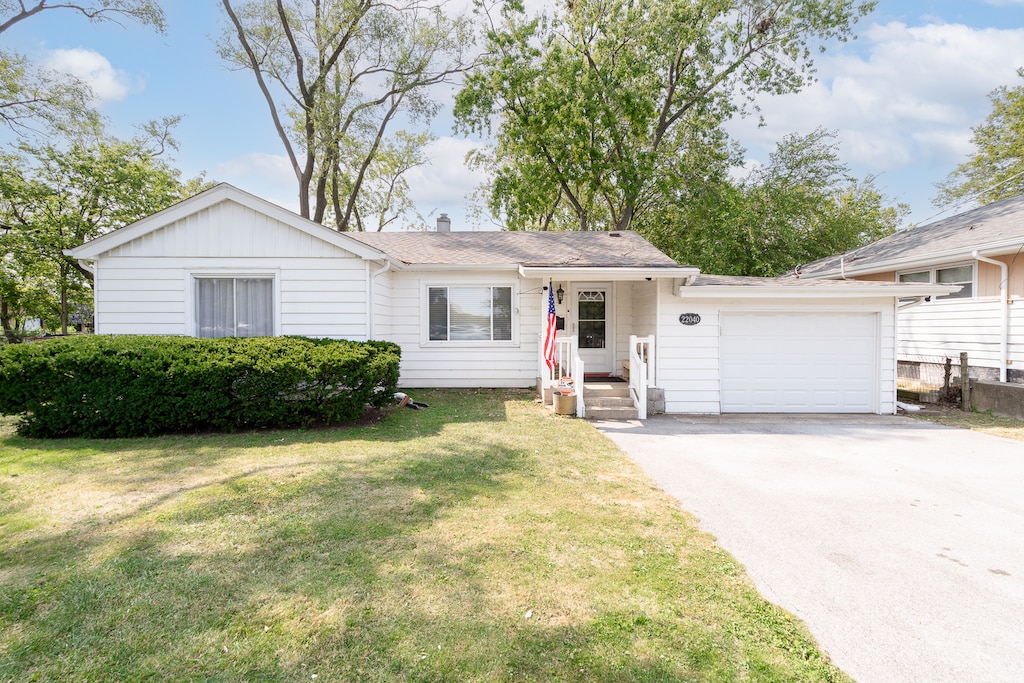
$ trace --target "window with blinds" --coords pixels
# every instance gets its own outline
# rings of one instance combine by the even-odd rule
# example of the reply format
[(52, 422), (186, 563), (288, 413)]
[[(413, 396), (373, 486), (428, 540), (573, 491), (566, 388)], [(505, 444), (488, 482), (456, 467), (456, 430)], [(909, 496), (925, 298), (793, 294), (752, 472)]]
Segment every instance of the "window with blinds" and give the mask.
[(462, 287), (428, 287), (429, 341), (512, 341), (512, 288), (508, 286), (466, 286)]

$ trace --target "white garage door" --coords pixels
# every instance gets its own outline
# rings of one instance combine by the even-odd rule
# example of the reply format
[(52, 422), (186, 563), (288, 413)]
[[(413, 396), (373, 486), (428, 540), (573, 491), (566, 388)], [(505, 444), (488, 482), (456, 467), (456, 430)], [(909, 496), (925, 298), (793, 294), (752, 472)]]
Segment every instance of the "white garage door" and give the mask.
[(877, 384), (879, 376), (877, 315), (872, 314), (826, 313), (802, 314), (779, 313), (722, 313), (720, 330), (721, 412), (869, 412), (876, 412)]

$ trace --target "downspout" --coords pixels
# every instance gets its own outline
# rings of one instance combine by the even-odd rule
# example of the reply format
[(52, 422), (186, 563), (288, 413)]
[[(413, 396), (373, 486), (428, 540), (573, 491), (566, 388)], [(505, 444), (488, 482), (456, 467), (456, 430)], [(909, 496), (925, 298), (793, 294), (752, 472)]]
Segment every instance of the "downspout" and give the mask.
[(367, 268), (368, 276), (368, 282), (367, 293), (368, 297), (367, 320), (367, 340), (373, 339), (375, 332), (375, 282), (377, 277), (390, 269), (391, 262), (386, 260), (381, 268), (375, 271), (369, 271), (369, 263)]
[(927, 301), (930, 301), (931, 297), (929, 296), (919, 296), (907, 301), (898, 303), (897, 311), (901, 311), (914, 306), (918, 305)]
[(972, 257), (978, 261), (999, 266), (1001, 273), (1000, 291), (1001, 303), (1001, 314), (1000, 365), (1000, 377), (999, 381), (1005, 383), (1007, 379), (1007, 366), (1009, 362), (1008, 353), (1009, 317), (1008, 272), (1008, 265), (1000, 261), (981, 256), (977, 250), (972, 252)]

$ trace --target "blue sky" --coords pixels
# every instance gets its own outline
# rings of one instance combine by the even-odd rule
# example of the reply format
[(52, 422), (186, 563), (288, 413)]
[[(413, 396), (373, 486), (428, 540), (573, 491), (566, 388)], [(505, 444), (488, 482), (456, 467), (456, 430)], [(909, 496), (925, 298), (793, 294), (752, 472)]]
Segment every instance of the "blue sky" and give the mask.
[[(764, 162), (777, 141), (789, 133), (807, 133), (820, 126), (837, 131), (842, 156), (856, 177), (877, 176), (876, 185), (893, 198), (911, 205), (913, 222), (926, 222), (937, 213), (931, 203), (937, 184), (970, 153), (970, 127), (981, 123), (989, 110), (988, 92), (1000, 85), (1015, 86), (1024, 83), (1015, 73), (1024, 63), (1024, 0), (952, 1), (879, 0), (876, 10), (857, 26), (858, 40), (831, 48), (817, 59), (819, 82), (797, 95), (761, 99), (766, 125), (760, 128), (754, 119), (733, 121), (729, 131), (747, 149), (750, 163)], [(168, 24), (166, 36), (132, 25), (91, 24), (70, 12), (50, 11), (23, 22), (3, 35), (4, 43), (51, 67), (75, 72), (93, 85), (99, 107), (110, 120), (113, 134), (131, 136), (136, 125), (168, 115), (185, 116), (175, 134), (182, 145), (174, 160), (188, 177), (204, 171), (209, 179), (228, 182), (294, 209), (295, 182), (252, 75), (229, 69), (215, 51), (225, 21), (219, 1), (164, 0)], [(461, 165), (464, 154), (480, 142), (452, 135), (449, 116), (443, 111), (433, 127), (439, 139), (431, 148), (432, 165), (418, 169), (409, 177), (419, 213), (430, 218), (443, 211), (453, 216), (453, 230), (478, 228), (466, 214), (467, 196), (480, 180)]]

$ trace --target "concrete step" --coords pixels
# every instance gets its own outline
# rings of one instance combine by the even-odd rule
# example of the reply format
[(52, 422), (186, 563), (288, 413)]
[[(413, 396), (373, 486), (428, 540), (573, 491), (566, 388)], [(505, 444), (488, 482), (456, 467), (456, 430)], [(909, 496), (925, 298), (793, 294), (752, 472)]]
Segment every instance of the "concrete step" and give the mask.
[(584, 395), (588, 403), (591, 397), (629, 397), (629, 385), (624, 382), (611, 382), (589, 381), (584, 383)]
[(588, 394), (584, 394), (585, 402), (588, 408), (592, 406), (596, 407), (619, 408), (634, 408), (633, 400), (627, 396), (595, 396)]
[(607, 407), (593, 406), (588, 402), (586, 406), (586, 417), (590, 420), (634, 420), (638, 419), (638, 411), (632, 405), (628, 408), (620, 407)]

